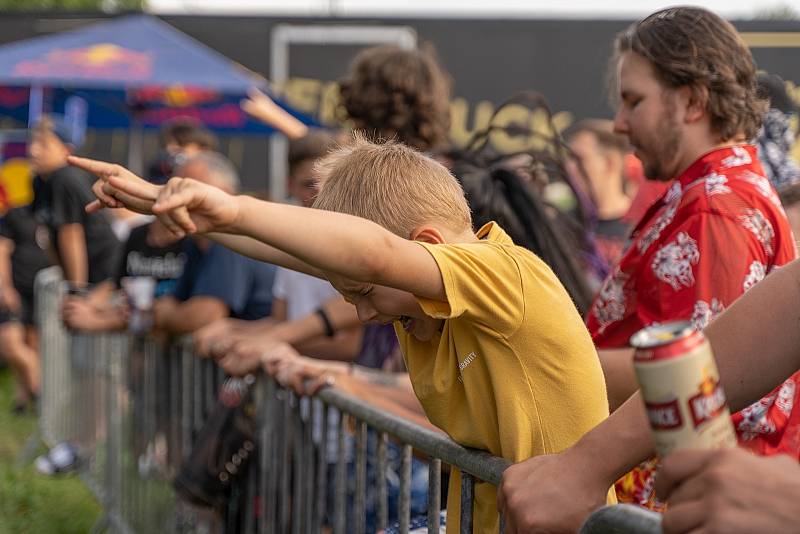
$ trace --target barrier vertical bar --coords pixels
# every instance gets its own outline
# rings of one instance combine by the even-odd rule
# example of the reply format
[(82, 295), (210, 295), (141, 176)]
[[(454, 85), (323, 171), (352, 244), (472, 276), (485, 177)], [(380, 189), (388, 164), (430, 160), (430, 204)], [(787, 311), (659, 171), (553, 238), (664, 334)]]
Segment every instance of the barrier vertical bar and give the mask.
[[(271, 474), (268, 470), (270, 449), (269, 435), (267, 431), (269, 412), (267, 393), (267, 380), (262, 376), (255, 384), (255, 403), (257, 411), (257, 425), (256, 437), (258, 445), (257, 465), (258, 473), (258, 494), (259, 498), (258, 517), (258, 534), (266, 534), (268, 530), (267, 520), (268, 494), (267, 482)], [(209, 377), (213, 378), (213, 374), (209, 373)]]
[(412, 457), (412, 449), (410, 445), (405, 444), (402, 448), (402, 457), (400, 479), (400, 490), (398, 512), (398, 516), (401, 534), (408, 534), (410, 522), (410, 485)]
[(473, 517), (474, 485), (475, 481), (473, 476), (463, 471), (461, 472), (460, 517), (460, 532), (463, 534), (471, 534), (473, 531), (472, 527)]
[(191, 401), (192, 401), (193, 386), (191, 382), (192, 378), (192, 374), (193, 360), (192, 356), (185, 351), (183, 346), (179, 344), (177, 350), (180, 356), (181, 366), (181, 379), (182, 395), (181, 418), (182, 440), (181, 449), (185, 458), (190, 454), (192, 447), (193, 430), (192, 425), (192, 417), (193, 413)]
[(257, 475), (258, 471), (256, 462), (250, 462), (245, 474), (246, 480), (246, 487), (244, 493), (245, 502), (243, 507), (241, 507), (244, 511), (244, 533), (251, 534), (255, 532), (255, 504), (257, 481)]
[(366, 507), (367, 447), (367, 424), (359, 420), (357, 424), (356, 445), (356, 468), (355, 491), (354, 526), (354, 532), (359, 533), (365, 531), (366, 515)]
[(441, 460), (437, 458), (432, 458), (429, 464), (428, 493), (428, 512), (427, 516), (428, 520), (428, 534), (438, 534), (440, 526), (441, 492)]
[(303, 476), (304, 464), (304, 453), (305, 444), (303, 439), (304, 435), (301, 408), (302, 399), (297, 399), (293, 394), (290, 398), (293, 400), (291, 425), (293, 428), (294, 440), (292, 444), (292, 465), (293, 469), (292, 498), (292, 513), (291, 522), (293, 534), (301, 534), (302, 530), (302, 520), (303, 516), (302, 509), (304, 503), (302, 502), (305, 495), (304, 484), (305, 477)]
[(346, 442), (345, 438), (347, 431), (348, 416), (344, 413), (340, 413), (337, 437), (337, 462), (335, 470), (334, 514), (334, 534), (345, 534), (347, 512), (346, 507), (347, 488), (346, 483)]
[(169, 446), (170, 456), (170, 462), (175, 470), (183, 460), (183, 451), (181, 447), (181, 429), (180, 425), (181, 405), (180, 377), (181, 365), (180, 354), (176, 349), (172, 348), (167, 354), (168, 360), (167, 367), (169, 371), (169, 410), (170, 416), (168, 422), (168, 426), (170, 434), (170, 442)]
[(328, 480), (327, 481), (328, 461), (329, 417), (328, 405), (317, 400), (315, 403), (321, 424), (321, 436), (317, 454), (316, 488), (315, 495), (313, 527), (311, 532), (320, 532), (326, 515)]
[(284, 533), (288, 532), (290, 521), (290, 496), (290, 477), (292, 432), (293, 428), (291, 414), (291, 406), (292, 394), (288, 392), (284, 392), (284, 396), (282, 400), (282, 426), (278, 427), (284, 429), (281, 451), (282, 461), (280, 474), (281, 488), (278, 498), (280, 502), (280, 513), (279, 518), (280, 532)]
[(276, 382), (270, 377), (266, 377), (266, 417), (264, 433), (264, 437), (267, 444), (266, 459), (269, 468), (266, 474), (268, 479), (267, 483), (266, 522), (268, 533), (278, 532), (278, 486), (280, 474), (279, 469), (279, 457), (280, 451), (277, 433), (280, 405), (276, 395)]
[(376, 476), (377, 486), (378, 510), (378, 522), (377, 526), (378, 530), (386, 528), (388, 521), (388, 499), (387, 482), (386, 478), (388, 465), (387, 458), (388, 436), (385, 432), (380, 432), (378, 440), (378, 448), (377, 452), (378, 458), (378, 463)]
[[(315, 423), (314, 414), (314, 400), (308, 397), (308, 418), (304, 426), (304, 455), (305, 459), (303, 463), (304, 467), (304, 475), (303, 514), (304, 531), (308, 534), (314, 534), (315, 532), (312, 526), (313, 518), (313, 510), (315, 499), (314, 484), (316, 477), (316, 458), (313, 432)], [(323, 427), (325, 422), (321, 421)]]

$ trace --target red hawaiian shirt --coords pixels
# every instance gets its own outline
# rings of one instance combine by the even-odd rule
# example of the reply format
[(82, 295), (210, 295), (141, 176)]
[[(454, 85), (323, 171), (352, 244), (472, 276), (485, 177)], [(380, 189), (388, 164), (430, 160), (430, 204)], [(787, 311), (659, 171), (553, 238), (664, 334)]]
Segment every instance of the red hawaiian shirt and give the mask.
[[(590, 310), (587, 324), (598, 349), (626, 347), (631, 336), (643, 327), (670, 320), (687, 319), (700, 329), (746, 291), (776, 268), (796, 259), (797, 253), (790, 227), (777, 195), (764, 173), (754, 146), (742, 145), (714, 150), (701, 157), (671, 184), (665, 195), (648, 210), (634, 230), (626, 253), (604, 283)], [(797, 373), (762, 400), (732, 416), (741, 445), (761, 454), (787, 453), (800, 458), (800, 373)], [(656, 463), (652, 461), (617, 482), (617, 490), (621, 501), (653, 505), (652, 474)]]

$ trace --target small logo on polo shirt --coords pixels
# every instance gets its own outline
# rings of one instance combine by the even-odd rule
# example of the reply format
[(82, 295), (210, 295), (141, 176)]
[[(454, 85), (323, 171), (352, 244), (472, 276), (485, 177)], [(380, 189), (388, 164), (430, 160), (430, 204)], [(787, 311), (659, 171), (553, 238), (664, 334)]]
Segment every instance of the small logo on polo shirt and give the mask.
[(473, 351), (466, 356), (463, 361), (459, 362), (458, 366), (459, 368), (459, 375), (458, 380), (463, 383), (463, 378), (462, 374), (465, 368), (469, 366), (477, 357), (477, 354)]

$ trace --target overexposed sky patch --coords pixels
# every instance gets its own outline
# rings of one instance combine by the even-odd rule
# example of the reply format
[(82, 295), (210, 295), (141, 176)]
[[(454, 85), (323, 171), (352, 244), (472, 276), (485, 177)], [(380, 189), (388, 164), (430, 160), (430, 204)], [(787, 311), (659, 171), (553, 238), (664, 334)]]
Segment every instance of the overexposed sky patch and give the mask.
[(156, 13), (211, 14), (226, 14), (325, 15), (353, 16), (368, 15), (460, 18), (465, 17), (500, 18), (507, 17), (555, 18), (628, 18), (642, 16), (664, 7), (679, 4), (690, 4), (703, 6), (729, 18), (751, 18), (764, 9), (787, 5), (800, 13), (800, 0), (723, 0), (677, 1), (669, 2), (654, 0), (575, 0), (560, 2), (549, 0), (335, 0), (147, 0), (151, 11)]

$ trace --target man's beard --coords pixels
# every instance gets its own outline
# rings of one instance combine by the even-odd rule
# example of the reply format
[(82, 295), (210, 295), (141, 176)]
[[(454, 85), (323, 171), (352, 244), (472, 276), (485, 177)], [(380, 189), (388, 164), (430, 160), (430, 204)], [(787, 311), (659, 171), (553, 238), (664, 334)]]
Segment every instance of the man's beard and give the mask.
[(660, 122), (665, 126), (652, 136), (657, 140), (652, 143), (650, 157), (647, 162), (643, 161), (643, 168), (645, 176), (649, 179), (655, 181), (670, 181), (677, 177), (676, 157), (680, 144), (680, 134), (678, 125), (675, 119), (674, 105), (668, 105)]

